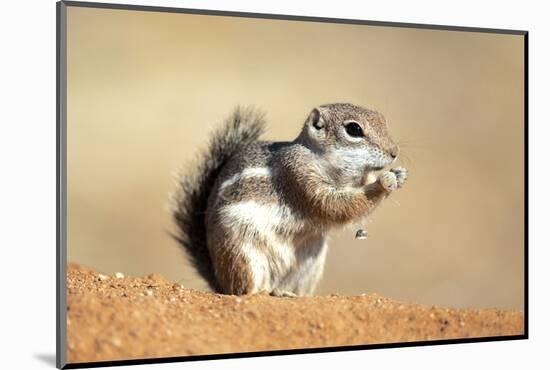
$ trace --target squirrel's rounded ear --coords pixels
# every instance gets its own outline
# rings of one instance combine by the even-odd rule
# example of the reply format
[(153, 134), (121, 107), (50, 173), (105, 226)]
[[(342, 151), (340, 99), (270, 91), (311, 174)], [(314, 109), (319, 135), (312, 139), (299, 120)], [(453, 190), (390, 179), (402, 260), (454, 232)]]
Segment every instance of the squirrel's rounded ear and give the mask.
[(320, 112), (318, 108), (314, 108), (310, 114), (308, 118), (308, 120), (311, 124), (311, 125), (317, 129), (320, 129), (324, 127), (324, 123), (321, 118)]

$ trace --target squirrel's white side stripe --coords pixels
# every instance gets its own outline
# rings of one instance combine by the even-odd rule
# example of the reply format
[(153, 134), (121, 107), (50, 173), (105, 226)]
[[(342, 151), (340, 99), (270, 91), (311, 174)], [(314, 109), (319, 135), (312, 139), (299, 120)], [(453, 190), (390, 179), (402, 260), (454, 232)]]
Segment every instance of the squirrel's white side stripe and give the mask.
[(273, 204), (261, 204), (253, 200), (244, 201), (228, 204), (220, 209), (221, 221), (229, 227), (240, 227), (247, 226), (252, 227), (263, 234), (273, 231), (275, 227), (282, 224), (287, 220), (283, 219), (285, 215), (281, 206), (275, 203)]
[(271, 177), (271, 169), (267, 167), (256, 167), (254, 168), (246, 168), (240, 173), (234, 175), (229, 179), (222, 183), (219, 189), (220, 194), (228, 187), (234, 184), (243, 178), (248, 177)]
[(227, 226), (230, 230), (238, 230), (242, 227), (251, 227), (263, 236), (271, 235), (275, 237), (276, 229), (280, 235), (293, 235), (300, 232), (304, 229), (304, 220), (299, 218), (286, 206), (276, 203), (261, 204), (253, 200), (240, 201), (242, 202), (231, 203), (220, 208), (219, 212), (221, 217), (221, 222)]

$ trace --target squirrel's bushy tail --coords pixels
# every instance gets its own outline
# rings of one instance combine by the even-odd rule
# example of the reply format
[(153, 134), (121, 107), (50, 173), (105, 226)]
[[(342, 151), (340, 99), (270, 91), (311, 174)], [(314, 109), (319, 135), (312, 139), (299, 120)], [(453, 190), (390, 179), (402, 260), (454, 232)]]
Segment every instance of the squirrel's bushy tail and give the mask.
[(232, 115), (227, 118), (222, 126), (213, 132), (207, 149), (201, 153), (200, 162), (194, 172), (187, 173), (179, 176), (177, 187), (173, 198), (171, 212), (178, 229), (175, 237), (186, 251), (191, 262), (198, 272), (208, 283), (213, 290), (219, 291), (206, 241), (206, 225), (205, 218), (209, 195), (222, 168), (230, 158), (243, 148), (257, 140), (264, 130), (265, 125), (264, 114), (252, 108), (238, 108), (233, 111)]

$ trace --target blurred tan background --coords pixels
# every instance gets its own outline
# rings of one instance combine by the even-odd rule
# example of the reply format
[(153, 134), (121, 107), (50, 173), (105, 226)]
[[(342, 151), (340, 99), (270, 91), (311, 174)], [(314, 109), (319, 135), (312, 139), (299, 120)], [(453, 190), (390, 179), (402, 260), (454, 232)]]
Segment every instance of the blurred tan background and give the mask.
[(328, 263), (318, 294), (376, 292), (399, 300), (464, 307), (522, 308), (524, 299), (523, 166), (523, 40), (520, 36), (222, 17), (68, 7), (68, 259), (108, 273), (144, 274), (158, 272), (189, 287), (203, 289), (205, 285), (186, 263), (184, 254), (167, 233), (173, 229), (166, 205), (176, 169), (191, 163), (197, 150), (206, 144), (210, 127), (221, 121), (237, 104), (254, 104), (266, 110), (269, 123), (268, 140), (293, 140), (311, 108), (322, 103), (349, 102), (381, 110), (390, 122), (390, 131), (403, 147), (401, 163), (411, 170), (408, 183), (372, 215), (367, 225), (370, 237), (365, 241), (354, 240), (355, 227), (332, 234)]

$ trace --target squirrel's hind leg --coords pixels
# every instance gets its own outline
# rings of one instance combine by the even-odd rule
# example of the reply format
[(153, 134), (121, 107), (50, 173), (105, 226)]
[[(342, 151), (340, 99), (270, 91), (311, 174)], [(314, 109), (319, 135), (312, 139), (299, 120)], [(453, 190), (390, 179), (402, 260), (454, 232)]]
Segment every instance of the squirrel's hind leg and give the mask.
[(226, 244), (217, 248), (214, 254), (211, 251), (211, 257), (214, 270), (217, 281), (222, 293), (225, 294), (242, 295), (251, 293), (254, 289), (254, 284), (252, 272), (248, 262), (243, 256), (235, 254)]
[(215, 252), (211, 254), (217, 280), (224, 294), (244, 295), (257, 293), (263, 291), (271, 292), (269, 281), (267, 261), (260, 250), (256, 247), (247, 243), (233, 244), (225, 242), (223, 246), (216, 248)]

